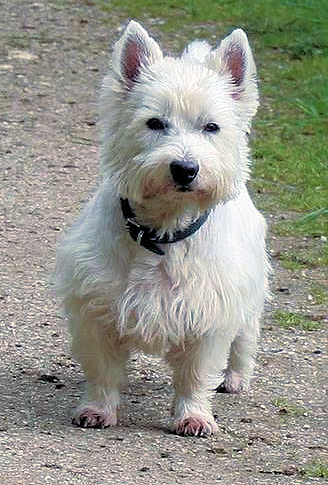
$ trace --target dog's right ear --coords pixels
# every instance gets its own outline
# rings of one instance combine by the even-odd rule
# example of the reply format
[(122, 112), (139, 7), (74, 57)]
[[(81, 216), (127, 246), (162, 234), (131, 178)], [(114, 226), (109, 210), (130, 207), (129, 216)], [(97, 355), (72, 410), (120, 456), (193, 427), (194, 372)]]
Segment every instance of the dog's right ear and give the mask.
[(163, 55), (159, 46), (138, 23), (134, 21), (130, 21), (123, 34), (114, 47), (112, 59), (112, 67), (114, 71), (126, 85), (127, 89), (131, 88), (133, 84), (137, 79), (142, 69), (152, 64), (162, 61)]

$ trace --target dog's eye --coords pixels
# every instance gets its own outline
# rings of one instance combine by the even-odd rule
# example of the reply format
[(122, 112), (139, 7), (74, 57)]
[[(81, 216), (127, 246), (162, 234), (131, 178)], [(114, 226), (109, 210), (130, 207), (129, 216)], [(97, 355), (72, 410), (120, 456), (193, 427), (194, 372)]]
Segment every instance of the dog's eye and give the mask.
[(215, 123), (213, 122), (209, 122), (211, 123), (207, 123), (204, 127), (204, 131), (213, 133), (216, 132), (220, 131), (220, 130), (219, 126)]
[(152, 118), (148, 120), (146, 124), (150, 130), (163, 130), (167, 127), (166, 126), (160, 119), (156, 118)]

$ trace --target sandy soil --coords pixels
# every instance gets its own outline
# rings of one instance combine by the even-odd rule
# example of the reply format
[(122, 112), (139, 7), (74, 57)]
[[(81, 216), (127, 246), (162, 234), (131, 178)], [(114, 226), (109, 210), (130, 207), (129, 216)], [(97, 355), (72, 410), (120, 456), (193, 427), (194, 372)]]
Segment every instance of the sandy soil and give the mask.
[(213, 404), (220, 432), (211, 438), (183, 438), (170, 433), (171, 376), (162, 360), (146, 356), (136, 356), (131, 361), (130, 384), (123, 397), (119, 426), (114, 429), (99, 430), (74, 428), (70, 421), (71, 411), (82, 393), (83, 376), (78, 365), (70, 356), (66, 326), (53, 290), (53, 278), (56, 240), (65, 226), (71, 223), (97, 182), (97, 93), (107, 63), (109, 47), (116, 36), (122, 19), (114, 15), (105, 23), (102, 15), (91, 2), (57, 2), (53, 0), (0, 0), (0, 168), (0, 249), (1, 255), (0, 316), (0, 480), (1, 484), (197, 484), (270, 484), (327, 483), (322, 478), (307, 478), (304, 474), (312, 460), (328, 459), (327, 417), (328, 405), (327, 368), (328, 326), (314, 332), (280, 329), (272, 320), (272, 313), (278, 309), (301, 312), (325, 320), (327, 311), (312, 298), (311, 289), (316, 282), (324, 283), (324, 272), (321, 268), (290, 271), (281, 268), (275, 256), (290, 245), (306, 246), (307, 239), (270, 238), (269, 245), (276, 271), (272, 284), (274, 300), (266, 309), (255, 377), (250, 392), (239, 396), (217, 395)]

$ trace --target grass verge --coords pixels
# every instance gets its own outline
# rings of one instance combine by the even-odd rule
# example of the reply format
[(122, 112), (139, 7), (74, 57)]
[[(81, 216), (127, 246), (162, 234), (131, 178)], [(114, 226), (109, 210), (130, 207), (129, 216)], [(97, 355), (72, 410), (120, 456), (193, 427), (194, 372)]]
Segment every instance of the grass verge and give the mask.
[(326, 0), (207, 0), (164, 0), (157, 2), (150, 0), (87, 0), (100, 6), (108, 18), (114, 12), (124, 20), (134, 18), (142, 22), (157, 25), (177, 49), (193, 37), (206, 38), (213, 42), (238, 26), (246, 30), (253, 46), (258, 67), (262, 97), (261, 109), (255, 123), (255, 135), (252, 142), (255, 162), (250, 189), (257, 195), (259, 208), (275, 213), (287, 212), (299, 214), (298, 218), (279, 224), (279, 234), (293, 233), (319, 236), (328, 234), (328, 82), (328, 12)]

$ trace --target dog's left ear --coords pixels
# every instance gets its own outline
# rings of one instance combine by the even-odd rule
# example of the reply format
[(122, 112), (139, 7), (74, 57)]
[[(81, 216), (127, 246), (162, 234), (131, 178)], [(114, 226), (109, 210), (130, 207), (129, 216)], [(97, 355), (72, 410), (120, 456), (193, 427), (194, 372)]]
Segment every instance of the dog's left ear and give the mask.
[(240, 106), (245, 116), (250, 119), (256, 113), (259, 102), (257, 85), (256, 68), (250, 46), (246, 35), (244, 31), (240, 29), (236, 29), (220, 43), (219, 47), (210, 54), (208, 61), (209, 67), (219, 72), (227, 74), (231, 77), (231, 94), (233, 98), (240, 102)]
[(127, 88), (130, 89), (138, 77), (143, 68), (155, 63), (162, 61), (163, 57), (162, 51), (156, 42), (148, 34), (145, 29), (142, 28), (140, 24), (134, 21), (130, 21), (121, 37), (114, 47), (112, 59), (112, 68), (124, 82)]

